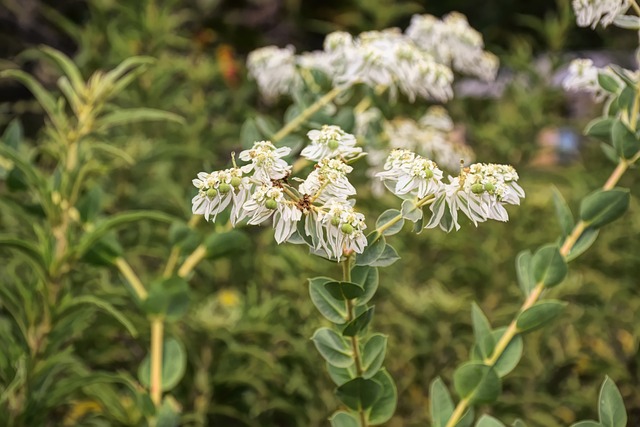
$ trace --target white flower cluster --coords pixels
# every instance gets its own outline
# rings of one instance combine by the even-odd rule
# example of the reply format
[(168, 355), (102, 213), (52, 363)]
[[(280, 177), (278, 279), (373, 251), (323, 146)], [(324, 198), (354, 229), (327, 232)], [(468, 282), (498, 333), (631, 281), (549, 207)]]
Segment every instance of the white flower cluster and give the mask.
[(406, 31), (407, 36), (423, 49), (435, 57), (437, 61), (450, 67), (459, 72), (472, 75), (487, 81), (494, 81), (498, 68), (498, 60), (496, 56), (484, 50), (484, 43), (481, 34), (470, 26), (465, 16), (455, 11), (445, 16), (441, 20), (431, 15), (414, 15), (409, 26)]
[(418, 97), (440, 101), (446, 101), (452, 97), (453, 70), (479, 77), (486, 80), (494, 80), (498, 65), (497, 57), (483, 50), (483, 42), (480, 33), (470, 27), (464, 15), (452, 13), (441, 20), (429, 15), (415, 15), (404, 34), (399, 28), (364, 32), (355, 37), (345, 32), (334, 32), (327, 35), (324, 41), (323, 50), (295, 55), (292, 47), (281, 49), (271, 45), (250, 53), (247, 62), (249, 73), (257, 82), (261, 92), (268, 101), (282, 94), (291, 93), (299, 88), (303, 79), (301, 69), (315, 69), (326, 74), (336, 86), (360, 83), (376, 88), (387, 87), (394, 98), (399, 90), (413, 102)]
[[(432, 106), (427, 111), (418, 121), (406, 118), (398, 118), (384, 122), (384, 131), (388, 144), (384, 147), (370, 149), (367, 157), (370, 167), (367, 175), (374, 176), (381, 171), (381, 166), (390, 149), (403, 149), (418, 153), (432, 159), (447, 170), (452, 171), (458, 170), (462, 161), (468, 164), (473, 160), (474, 154), (470, 147), (462, 141), (458, 141), (455, 135), (453, 121), (444, 108), (440, 106)], [(380, 195), (383, 190), (378, 181), (373, 181), (373, 192)]]
[[(234, 226), (245, 219), (249, 225), (257, 225), (271, 219), (275, 230), (275, 240), (279, 243), (286, 241), (307, 241), (314, 251), (321, 251), (331, 258), (339, 259), (345, 251), (363, 252), (367, 242), (364, 232), (366, 226), (363, 215), (353, 209), (353, 200), (348, 199), (357, 193), (346, 176), (354, 169), (345, 162), (361, 154), (361, 148), (355, 146), (355, 137), (336, 126), (325, 126), (319, 130), (313, 130), (308, 133), (311, 143), (302, 153), (305, 158), (319, 162), (296, 190), (287, 182), (292, 168), (284, 159), (290, 152), (289, 148), (277, 148), (269, 141), (256, 141), (252, 148), (241, 152), (239, 158), (247, 164), (220, 171), (202, 172), (192, 182), (199, 192), (192, 200), (192, 211), (214, 221), (219, 213), (231, 206), (230, 221)], [(304, 224), (300, 224), (304, 217)]]
[(394, 194), (405, 198), (409, 195), (422, 200), (426, 198), (433, 200), (430, 206), (432, 215), (425, 228), (439, 227), (448, 232), (454, 229), (459, 229), (459, 212), (461, 212), (476, 225), (489, 219), (507, 221), (508, 217), (504, 204), (519, 205), (520, 201), (525, 195), (521, 187), (517, 184), (518, 174), (512, 166), (506, 165), (477, 163), (462, 169), (458, 176), (449, 178), (448, 184), (443, 181), (443, 174), (434, 162), (407, 150), (393, 150), (384, 166), (385, 171), (377, 174)]
[(631, 5), (631, 0), (573, 0), (572, 4), (577, 20), (577, 24), (582, 27), (590, 26), (595, 29), (599, 22), (604, 28), (615, 21), (616, 17), (626, 14), (625, 13)]
[(575, 59), (570, 63), (567, 76), (562, 83), (565, 90), (570, 91), (580, 91), (592, 94), (596, 100), (602, 100), (605, 94), (598, 81), (599, 74), (603, 74), (616, 80), (621, 82), (620, 78), (608, 68), (599, 68), (594, 65), (592, 60), (588, 59)]

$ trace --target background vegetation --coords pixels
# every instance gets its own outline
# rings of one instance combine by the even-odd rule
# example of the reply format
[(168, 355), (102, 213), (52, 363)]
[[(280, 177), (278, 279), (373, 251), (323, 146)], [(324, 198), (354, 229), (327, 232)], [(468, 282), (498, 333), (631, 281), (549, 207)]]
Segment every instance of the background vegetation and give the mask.
[[(467, 137), (478, 159), (515, 165), (528, 196), (507, 224), (490, 223), (451, 234), (429, 231), (417, 236), (406, 233), (391, 238), (403, 259), (382, 272), (375, 329), (390, 335), (387, 366), (399, 387), (399, 409), (389, 426), (428, 426), (429, 383), (438, 374), (450, 385), (453, 369), (467, 357), (472, 341), (470, 301), (477, 300), (492, 322), (507, 323), (519, 306), (514, 263), (516, 252), (548, 242), (560, 229), (552, 218), (554, 184), (571, 205), (604, 181), (612, 167), (594, 140), (582, 139), (579, 156), (569, 163), (539, 162), (538, 132), (545, 127), (569, 127), (579, 133), (588, 115), (584, 113), (585, 100), (563, 95), (553, 76), (579, 50), (604, 49), (627, 61), (637, 40), (611, 30), (605, 35), (576, 28), (567, 0), (552, 2), (375, 1), (361, 0), (320, 2), (285, 1), (149, 0), (128, 3), (107, 0), (49, 2), (4, 0), (0, 10), (0, 68), (20, 65), (53, 90), (58, 74), (53, 66), (21, 51), (44, 42), (71, 54), (87, 78), (96, 69), (110, 69), (132, 55), (148, 55), (158, 60), (115, 100), (120, 107), (153, 107), (181, 115), (186, 123), (134, 124), (109, 132), (104, 138), (118, 155), (103, 163), (104, 173), (90, 182), (104, 216), (135, 209), (156, 209), (189, 221), (192, 176), (198, 171), (214, 169), (226, 162), (227, 152), (239, 149), (242, 122), (259, 113), (281, 118), (286, 105), (266, 106), (258, 98), (254, 83), (247, 80), (242, 60), (250, 50), (268, 44), (292, 44), (300, 51), (318, 47), (325, 33), (341, 28), (353, 32), (406, 25), (413, 13), (441, 14), (458, 9), (483, 33), (488, 49), (500, 55), (506, 84), (500, 99), (456, 98), (449, 107), (456, 123), (465, 123)], [(235, 236), (224, 256), (203, 262), (194, 273), (188, 317), (170, 327), (168, 333), (184, 341), (188, 356), (186, 375), (172, 394), (183, 407), (183, 425), (260, 426), (323, 426), (335, 406), (330, 381), (308, 337), (323, 321), (310, 304), (305, 277), (336, 271), (337, 265), (312, 261), (301, 247), (274, 245), (270, 229), (252, 229)], [(628, 408), (631, 426), (640, 426), (640, 225), (637, 178), (632, 170), (621, 184), (632, 189), (632, 206), (625, 218), (604, 230), (593, 248), (573, 265), (566, 284), (550, 291), (571, 304), (555, 324), (525, 337), (526, 356), (505, 383), (505, 392), (492, 413), (508, 422), (520, 416), (533, 426), (559, 426), (594, 416), (594, 401), (605, 373), (615, 379)], [(15, 426), (62, 425), (138, 425), (141, 409), (123, 384), (81, 385), (62, 390), (56, 382), (69, 377), (57, 358), (67, 354), (70, 369), (81, 378), (89, 372), (126, 372), (134, 376), (149, 347), (148, 326), (115, 268), (79, 264), (66, 290), (71, 297), (98, 296), (119, 310), (139, 333), (135, 337), (104, 311), (85, 306), (69, 325), (60, 323), (60, 345), (40, 355), (30, 352), (19, 331), (21, 321), (30, 332), (38, 326), (39, 294), (22, 256), (0, 246), (0, 425), (12, 418)], [(37, 143), (45, 116), (26, 88), (4, 79), (0, 83), (0, 126), (5, 129), (3, 143), (30, 149)], [(144, 222), (119, 229), (118, 236), (130, 263), (147, 279), (156, 274), (169, 254), (170, 227)], [(0, 233), (33, 239), (32, 223), (39, 215), (16, 176), (0, 164)], [(39, 369), (55, 370), (46, 380), (20, 376), (20, 369), (39, 360)], [(391, 197), (366, 206), (377, 214), (396, 202)], [(34, 161), (46, 170), (49, 159), (44, 155)], [(11, 206), (26, 206), (19, 217)], [(199, 224), (203, 234), (216, 226)]]

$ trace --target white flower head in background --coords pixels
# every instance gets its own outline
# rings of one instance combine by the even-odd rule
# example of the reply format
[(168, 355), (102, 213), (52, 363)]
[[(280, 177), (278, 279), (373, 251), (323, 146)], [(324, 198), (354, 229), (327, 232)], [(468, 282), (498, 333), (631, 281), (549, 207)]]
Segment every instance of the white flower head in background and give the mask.
[(568, 73), (562, 84), (564, 89), (568, 91), (578, 91), (590, 93), (598, 101), (602, 100), (606, 94), (599, 84), (598, 76), (602, 74), (622, 83), (621, 79), (609, 68), (599, 68), (594, 65), (592, 60), (588, 59), (575, 59), (569, 64)]
[(344, 132), (339, 126), (329, 125), (325, 125), (319, 130), (310, 130), (307, 135), (312, 143), (302, 150), (301, 155), (309, 160), (318, 161), (328, 157), (340, 157), (344, 159), (348, 159), (357, 156), (362, 152), (362, 148), (356, 146), (356, 139), (354, 135)]
[(256, 81), (261, 94), (267, 102), (274, 102), (280, 95), (289, 94), (294, 90), (299, 87), (302, 82), (296, 66), (296, 61), (295, 50), (291, 45), (284, 48), (279, 48), (275, 46), (268, 46), (252, 51), (247, 58), (247, 66), (249, 74)]
[(626, 14), (631, 4), (630, 0), (573, 0), (572, 4), (577, 20), (577, 24), (581, 27), (591, 26), (592, 29), (595, 29), (599, 22), (604, 28), (615, 21), (616, 17)]
[(286, 161), (281, 159), (290, 153), (291, 149), (287, 147), (276, 148), (270, 141), (260, 141), (255, 143), (251, 149), (242, 151), (239, 155), (240, 159), (251, 163), (242, 167), (242, 171), (246, 173), (254, 172), (253, 178), (260, 181), (265, 182), (276, 179), (282, 179), (290, 173), (291, 167)]

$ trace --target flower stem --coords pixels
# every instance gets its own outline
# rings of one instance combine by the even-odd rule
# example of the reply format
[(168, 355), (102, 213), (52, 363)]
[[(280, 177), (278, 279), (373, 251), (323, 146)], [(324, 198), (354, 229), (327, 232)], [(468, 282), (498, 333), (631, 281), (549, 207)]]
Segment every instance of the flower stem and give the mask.
[(162, 317), (156, 317), (151, 320), (151, 343), (150, 372), (151, 370), (150, 387), (151, 397), (153, 402), (157, 407), (160, 405), (162, 397), (162, 369), (163, 347), (163, 341), (164, 323)]
[(336, 86), (330, 91), (308, 107), (271, 137), (271, 141), (274, 143), (279, 141), (294, 131), (314, 114), (327, 104), (333, 100), (350, 86)]
[(131, 287), (140, 301), (147, 299), (147, 292), (144, 286), (141, 281), (123, 257), (116, 258), (114, 263), (121, 273), (129, 283)]
[[(359, 348), (359, 341), (357, 335), (350, 337), (351, 341), (354, 363), (356, 370), (357, 377), (361, 377), (363, 373), (362, 361)], [(343, 274), (343, 281), (347, 282), (351, 282), (351, 256), (347, 256), (345, 260), (342, 262)], [(355, 316), (353, 301), (348, 299), (346, 300), (347, 316), (347, 321), (349, 322), (353, 320)], [(361, 427), (368, 427), (368, 424), (365, 410), (358, 410)]]
[[(181, 249), (180, 245), (176, 245), (172, 247), (172, 248), (163, 273), (163, 277), (166, 278), (170, 277), (174, 271), (179, 258)], [(188, 222), (187, 226), (192, 229), (196, 226), (202, 217), (201, 215), (193, 215)]]
[(206, 255), (207, 251), (206, 247), (202, 243), (187, 257), (181, 266), (178, 271), (178, 276), (183, 278), (187, 276)]
[[(506, 349), (514, 337), (518, 334), (517, 325), (517, 321), (518, 315), (533, 306), (539, 299), (544, 289), (544, 283), (537, 283), (519, 310), (517, 315), (511, 322), (497, 343), (490, 357), (484, 360), (484, 364), (491, 367), (495, 365)], [(566, 237), (559, 251), (562, 256), (566, 257), (574, 246), (588, 225), (583, 221), (579, 221), (574, 227), (570, 235)], [(617, 167), (611, 174), (602, 188), (604, 190), (609, 190), (614, 187), (627, 169), (629, 165), (628, 161), (624, 159), (620, 159)], [(445, 427), (454, 427), (462, 417), (470, 405), (470, 400), (466, 398), (459, 401)]]

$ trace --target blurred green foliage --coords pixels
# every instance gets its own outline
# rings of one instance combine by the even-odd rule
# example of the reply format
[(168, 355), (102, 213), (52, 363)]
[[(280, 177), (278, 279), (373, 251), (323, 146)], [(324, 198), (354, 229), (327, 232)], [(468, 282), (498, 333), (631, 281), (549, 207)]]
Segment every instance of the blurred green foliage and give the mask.
[[(512, 163), (518, 168), (527, 196), (521, 208), (512, 211), (510, 223), (489, 223), (452, 234), (430, 231), (417, 236), (407, 233), (391, 238), (403, 260), (382, 271), (375, 329), (390, 336), (387, 365), (398, 385), (400, 407), (388, 426), (427, 426), (430, 380), (439, 375), (450, 385), (454, 368), (468, 356), (472, 342), (470, 303), (476, 299), (493, 324), (506, 324), (520, 307), (514, 265), (515, 253), (553, 239), (560, 229), (553, 217), (552, 185), (556, 185), (574, 209), (581, 198), (604, 181), (612, 167), (595, 142), (586, 139), (579, 161), (569, 166), (526, 167), (537, 153), (536, 136), (542, 127), (566, 124), (567, 99), (530, 65), (540, 48), (556, 55), (564, 48), (576, 46), (576, 29), (567, 30), (566, 16), (551, 11), (543, 21), (517, 18), (516, 13), (541, 15), (542, 2), (516, 9), (516, 2), (494, 1), (478, 5), (467, 2), (374, 2), (359, 0), (310, 8), (321, 13), (299, 19), (302, 1), (277, 2), (277, 10), (269, 15), (269, 2), (248, 1), (238, 5), (202, 0), (191, 3), (172, 1), (119, 2), (103, 0), (87, 2), (85, 16), (71, 20), (52, 8), (42, 8), (47, 20), (65, 32), (77, 46), (75, 59), (86, 75), (97, 69), (109, 69), (132, 55), (150, 55), (158, 60), (116, 100), (121, 107), (145, 106), (173, 112), (183, 117), (188, 125), (133, 124), (109, 133), (109, 144), (122, 151), (91, 184), (102, 196), (102, 211), (109, 214), (136, 209), (157, 209), (188, 220), (191, 177), (198, 171), (224, 166), (227, 152), (240, 149), (240, 125), (258, 111), (281, 118), (282, 106), (267, 108), (259, 103), (252, 81), (247, 83), (241, 54), (269, 40), (295, 41), (304, 34), (300, 47), (312, 45), (315, 36), (341, 27), (355, 31), (384, 27), (408, 20), (411, 13), (426, 11), (438, 15), (456, 9), (468, 15), (473, 26), (484, 28), (489, 45), (500, 44), (503, 62), (516, 74), (500, 100), (457, 99), (451, 108), (455, 121), (465, 123), (479, 160)], [(169, 327), (168, 334), (184, 341), (188, 356), (185, 377), (171, 393), (183, 407), (182, 425), (265, 426), (323, 426), (334, 405), (332, 386), (308, 337), (324, 320), (313, 310), (304, 277), (337, 272), (337, 264), (312, 260), (301, 247), (274, 245), (270, 230), (248, 230), (249, 243), (229, 257), (203, 262), (191, 282), (191, 307), (186, 319)], [(34, 272), (25, 265), (23, 256), (0, 246), (3, 265), (0, 286), (0, 418), (15, 426), (72, 426), (139, 425), (144, 410), (133, 381), (124, 374), (112, 378), (103, 372), (135, 373), (146, 354), (149, 333), (145, 321), (114, 270), (83, 266), (74, 272), (68, 309), (76, 312), (70, 325), (61, 314), (49, 340), (61, 343), (42, 359), (30, 354), (19, 330), (36, 338), (40, 289), (35, 288)], [(640, 260), (637, 179), (634, 170), (624, 178), (623, 185), (632, 188), (632, 207), (624, 219), (603, 231), (594, 247), (572, 266), (568, 281), (549, 295), (571, 302), (555, 324), (525, 337), (525, 357), (505, 383), (503, 398), (490, 411), (506, 422), (521, 417), (533, 426), (559, 426), (593, 416), (593, 404), (605, 372), (616, 380), (633, 421), (640, 419)], [(169, 227), (143, 223), (122, 229), (118, 235), (131, 263), (146, 280), (168, 254)], [(30, 238), (29, 224), (14, 215), (20, 179), (2, 168), (0, 229)], [(2, 104), (2, 125), (26, 112), (40, 113), (32, 100)], [(18, 140), (32, 149), (37, 131), (32, 125), (25, 129), (27, 140), (13, 127), (3, 136), (6, 145)], [(39, 369), (53, 371), (46, 381), (24, 382), (37, 359)], [(45, 64), (32, 65), (49, 88), (54, 86), (53, 73)], [(389, 199), (367, 208), (378, 213), (396, 203)], [(131, 321), (129, 330), (119, 323), (111, 307)], [(107, 311), (91, 303), (93, 297), (108, 301)], [(536, 28), (524, 37), (513, 33), (522, 27)], [(606, 43), (625, 47), (626, 40), (612, 38)], [(77, 381), (94, 375), (100, 385)], [(269, 22), (284, 14), (286, 26)], [(559, 56), (553, 56), (553, 70), (562, 62)], [(202, 234), (217, 226), (201, 224)], [(254, 27), (245, 33), (242, 22)], [(38, 164), (47, 168), (46, 155)], [(22, 120), (33, 125), (32, 115)]]

